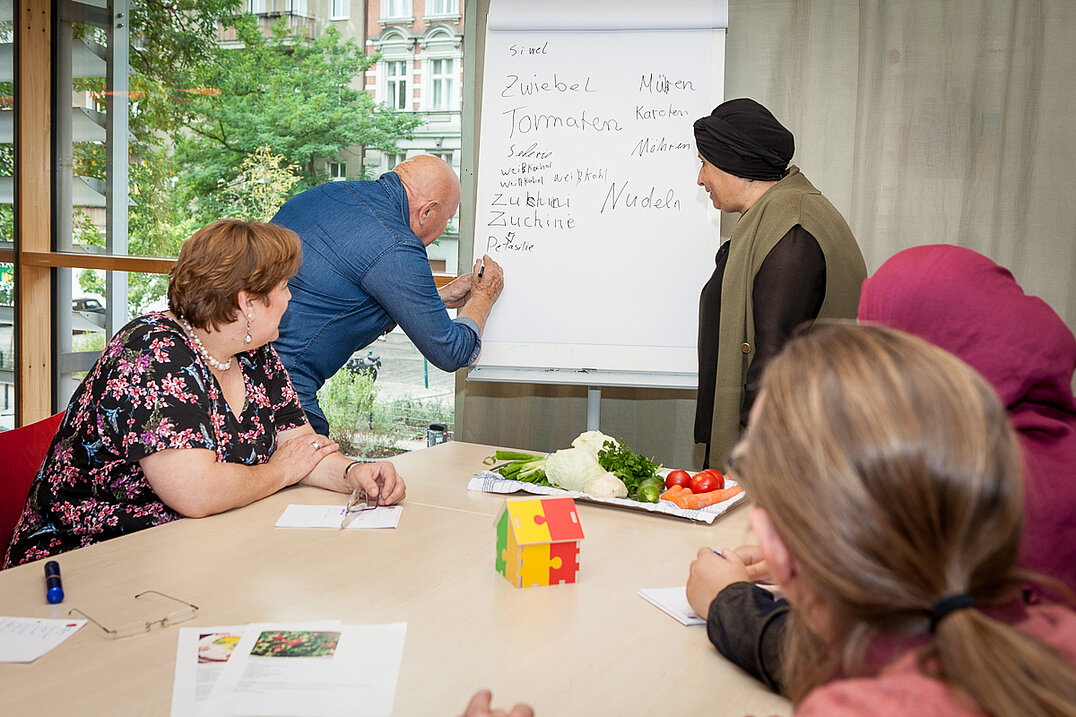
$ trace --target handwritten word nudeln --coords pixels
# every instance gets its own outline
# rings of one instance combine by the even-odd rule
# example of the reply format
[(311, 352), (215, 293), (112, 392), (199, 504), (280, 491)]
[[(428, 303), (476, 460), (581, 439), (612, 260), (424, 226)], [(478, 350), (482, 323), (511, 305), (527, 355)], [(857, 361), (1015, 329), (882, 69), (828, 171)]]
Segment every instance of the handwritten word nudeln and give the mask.
[(490, 210), (491, 217), (487, 225), (491, 227), (514, 227), (548, 229), (565, 229), (570, 230), (576, 228), (575, 218), (552, 217), (547, 213), (539, 214), (536, 208), (532, 213), (522, 216), (499, 210)]
[(486, 253), (510, 252), (525, 253), (533, 252), (534, 244), (523, 240), (516, 240), (516, 232), (508, 232), (504, 239), (491, 235), (487, 237)]
[(623, 129), (617, 120), (613, 119), (602, 120), (596, 117), (588, 117), (585, 109), (580, 110), (578, 115), (569, 115), (565, 116), (539, 113), (529, 114), (522, 112), (528, 107), (520, 106), (501, 113), (509, 116), (511, 125), (509, 139), (518, 134), (527, 134), (538, 131), (562, 128), (567, 128), (582, 131), (589, 129), (597, 132), (622, 131)]
[(522, 80), (518, 74), (508, 74), (505, 79), (505, 85), (501, 91), (500, 96), (506, 98), (510, 97), (536, 95), (546, 93), (566, 94), (573, 93), (596, 93), (596, 89), (591, 88), (591, 77), (587, 76), (582, 82), (561, 80), (555, 72), (550, 79), (538, 79), (538, 74), (532, 74), (530, 80)]
[(694, 147), (691, 143), (674, 141), (670, 144), (664, 136), (660, 138), (645, 138), (639, 141), (629, 155), (643, 156), (649, 154), (671, 152), (677, 152), (687, 150), (693, 151)]
[(675, 192), (671, 187), (667, 190), (664, 199), (660, 197), (655, 199), (654, 195), (657, 189), (651, 186), (648, 194), (644, 195), (636, 193), (626, 193), (628, 182), (624, 182), (618, 190), (615, 181), (610, 186), (600, 212), (604, 214), (607, 208), (611, 210), (616, 209), (620, 206), (627, 208), (652, 209), (669, 209), (679, 211), (681, 207), (681, 201), (676, 198)]
[(655, 75), (652, 73), (641, 75), (638, 91), (645, 92), (663, 94), (667, 94), (674, 90), (695, 91), (694, 83), (690, 80), (678, 79), (670, 79), (663, 73)]

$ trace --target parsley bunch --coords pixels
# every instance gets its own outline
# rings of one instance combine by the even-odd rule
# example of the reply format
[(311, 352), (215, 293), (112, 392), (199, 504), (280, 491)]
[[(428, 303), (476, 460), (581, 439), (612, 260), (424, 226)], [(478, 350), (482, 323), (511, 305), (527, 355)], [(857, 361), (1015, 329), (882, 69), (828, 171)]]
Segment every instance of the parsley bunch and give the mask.
[(616, 475), (623, 481), (628, 491), (628, 497), (633, 500), (637, 500), (637, 491), (640, 483), (646, 478), (655, 477), (662, 466), (650, 459), (635, 453), (625, 444), (606, 441), (603, 447), (598, 454), (598, 461), (603, 469)]

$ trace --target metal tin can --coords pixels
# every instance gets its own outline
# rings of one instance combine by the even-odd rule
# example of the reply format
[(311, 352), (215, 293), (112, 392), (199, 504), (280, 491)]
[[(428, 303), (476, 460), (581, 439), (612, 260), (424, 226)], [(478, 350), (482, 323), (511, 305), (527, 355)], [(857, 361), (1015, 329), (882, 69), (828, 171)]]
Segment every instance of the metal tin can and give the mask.
[(427, 432), (427, 447), (432, 446), (446, 442), (448, 439), (448, 434), (446, 425), (441, 423), (430, 423)]

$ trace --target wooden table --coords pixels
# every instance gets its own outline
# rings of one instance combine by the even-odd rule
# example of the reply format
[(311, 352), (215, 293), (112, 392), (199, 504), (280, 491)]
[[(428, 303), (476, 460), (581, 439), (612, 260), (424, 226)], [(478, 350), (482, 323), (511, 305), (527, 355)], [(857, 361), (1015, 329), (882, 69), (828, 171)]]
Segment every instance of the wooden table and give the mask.
[[(187, 519), (60, 555), (66, 599), (60, 606), (46, 604), (42, 562), (0, 572), (0, 616), (62, 617), (74, 606), (104, 621), (125, 622), (135, 593), (151, 588), (200, 605), (199, 613), (186, 626), (339, 619), (346, 624), (407, 623), (407, 634), (395, 700), (394, 715), (458, 715), (475, 689), (490, 687), (498, 706), (527, 700), (541, 717), (580, 715), (788, 715), (791, 706), (719, 656), (707, 641), (703, 627), (685, 627), (635, 595), (638, 589), (682, 585), (699, 546), (732, 547), (748, 540), (746, 509), (738, 508), (709, 525), (579, 502), (579, 514), (585, 534), (576, 584), (516, 589), (495, 571), (495, 521), (504, 497), (465, 490), (492, 447), (450, 442), (393, 459), (409, 490), (397, 530), (359, 531), (276, 529), (274, 523), (288, 503), (344, 503), (344, 496), (306, 487), (291, 488), (247, 507), (202, 519)], [(90, 623), (57, 648), (30, 665), (0, 664), (0, 703), (3, 714), (169, 714), (177, 634), (175, 626), (114, 641)]]

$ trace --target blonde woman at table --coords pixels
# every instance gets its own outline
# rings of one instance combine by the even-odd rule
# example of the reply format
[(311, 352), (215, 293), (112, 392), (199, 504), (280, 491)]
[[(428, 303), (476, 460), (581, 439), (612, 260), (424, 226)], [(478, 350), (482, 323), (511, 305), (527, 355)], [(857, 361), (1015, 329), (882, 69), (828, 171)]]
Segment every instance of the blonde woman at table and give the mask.
[[(1024, 605), (1020, 591), (1029, 575), (1016, 567), (1024, 516), (1020, 449), (1005, 410), (990, 385), (958, 358), (913, 336), (879, 326), (829, 326), (793, 340), (769, 367), (745, 437), (732, 453), (733, 469), (755, 503), (750, 519), (769, 571), (792, 605), (784, 646), (782, 682), (799, 715), (913, 714), (918, 715), (1076, 715), (1076, 614), (1061, 605)], [(691, 568), (696, 589), (709, 561), (720, 561), (747, 581), (747, 568), (734, 552), (725, 560), (705, 547)]]
[(271, 345), (289, 298), (288, 281), (301, 263), (300, 241), (290, 230), (264, 223), (222, 220), (201, 229), (185, 242), (170, 275), (168, 291), (169, 310), (136, 318), (113, 337), (74, 394), (30, 493), (6, 556), (5, 566), (28, 562), (185, 517), (202, 517), (242, 506), (300, 482), (344, 493), (360, 486), (376, 496), (381, 480), (380, 503), (391, 504), (402, 500), (406, 488), (390, 463), (360, 464), (339, 454), (335, 442), (312, 431), (288, 376)]

